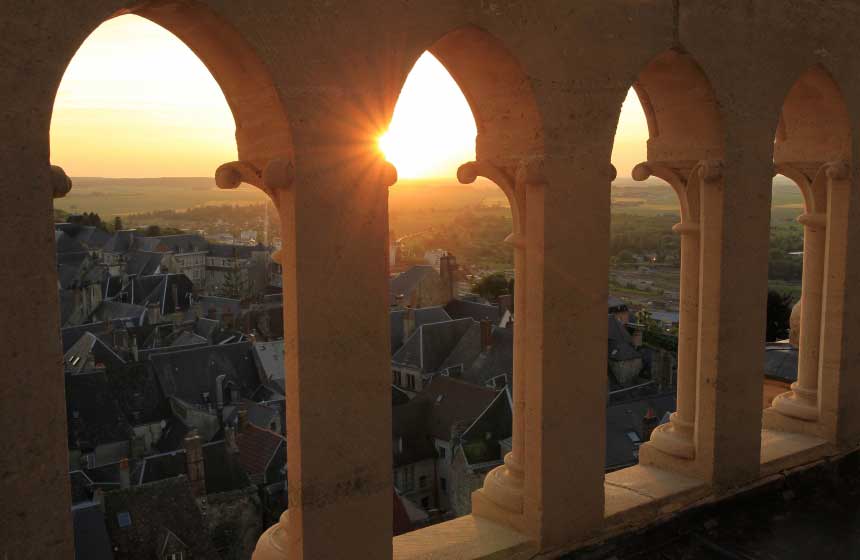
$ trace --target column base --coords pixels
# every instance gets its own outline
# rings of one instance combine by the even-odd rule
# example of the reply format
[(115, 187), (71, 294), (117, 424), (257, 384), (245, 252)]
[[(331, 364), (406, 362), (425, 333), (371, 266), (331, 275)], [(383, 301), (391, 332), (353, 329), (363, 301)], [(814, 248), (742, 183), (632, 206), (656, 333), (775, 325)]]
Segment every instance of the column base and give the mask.
[(279, 521), (264, 532), (259, 539), (251, 559), (253, 560), (285, 560), (289, 557), (287, 552), (288, 544), (288, 517), (289, 509), (282, 514)]
[(683, 459), (693, 459), (695, 456), (695, 448), (693, 438), (693, 424), (682, 421), (678, 418), (677, 413), (672, 413), (670, 417), (670, 422), (655, 428), (651, 435), (649, 442), (655, 448), (666, 454)]
[(774, 398), (772, 408), (776, 411), (786, 416), (805, 421), (817, 421), (819, 414), (817, 400), (817, 391), (800, 388), (796, 382), (791, 385), (791, 391), (781, 394)]
[[(832, 436), (825, 425), (816, 420), (807, 420), (788, 415), (774, 406), (762, 410), (762, 425), (763, 429), (807, 435), (819, 437), (830, 440)], [(778, 400), (774, 399), (774, 405)]]
[(483, 488), (472, 493), (472, 514), (516, 529), (520, 531), (524, 530), (523, 515), (523, 492), (524, 482), (522, 470), (516, 463), (510, 452), (505, 457), (505, 464), (494, 469), (487, 474)]

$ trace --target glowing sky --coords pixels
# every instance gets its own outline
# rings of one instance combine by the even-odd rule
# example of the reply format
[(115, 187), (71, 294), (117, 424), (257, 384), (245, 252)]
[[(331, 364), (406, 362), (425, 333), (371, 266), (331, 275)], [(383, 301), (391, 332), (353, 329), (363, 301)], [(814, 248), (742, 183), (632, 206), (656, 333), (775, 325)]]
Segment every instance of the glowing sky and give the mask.
[[(139, 177), (179, 176), (212, 176), (219, 164), (236, 159), (235, 128), (232, 116), (218, 85), (200, 60), (177, 37), (150, 21), (130, 14), (104, 22), (82, 45), (64, 75), (55, 103), (51, 131), (52, 163), (62, 166), (70, 176)], [(380, 140), (380, 147), (396, 167), (400, 178), (454, 177), (458, 165), (474, 159), (475, 123), (468, 104), (453, 79), (433, 56), (425, 52), (407, 78), (387, 133)], [(621, 176), (628, 176), (633, 166), (644, 159), (647, 132), (641, 108), (631, 89), (622, 111), (612, 160)]]

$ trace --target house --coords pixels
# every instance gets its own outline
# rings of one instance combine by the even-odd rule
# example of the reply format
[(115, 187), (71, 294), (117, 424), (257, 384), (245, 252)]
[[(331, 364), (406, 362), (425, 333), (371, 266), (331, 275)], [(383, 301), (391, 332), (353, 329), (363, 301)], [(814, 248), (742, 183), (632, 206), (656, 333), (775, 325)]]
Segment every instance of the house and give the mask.
[(257, 342), (253, 344), (253, 355), (260, 377), (260, 384), (273, 384), (279, 388), (283, 394), (285, 390), (284, 340), (279, 341), (263, 342)]
[(75, 549), (75, 555), (76, 559), (99, 560), (114, 560), (113, 548), (108, 533), (104, 515), (98, 504), (91, 503), (72, 508), (72, 514)]
[(240, 463), (252, 482), (259, 485), (267, 485), (284, 481), (286, 477), (286, 438), (277, 432), (248, 423), (236, 436), (236, 443), (238, 447), (238, 455)]
[(251, 398), (259, 383), (250, 342), (235, 343), (198, 347), (170, 352), (163, 352), (150, 356), (147, 365), (154, 373), (173, 413), (187, 426), (197, 429), (204, 441), (210, 441), (238, 411), (243, 399)]
[(205, 285), (208, 293), (215, 295), (222, 295), (230, 297), (246, 297), (252, 294), (264, 291), (269, 282), (269, 250), (261, 244), (256, 246), (210, 243), (205, 262)]
[[(392, 370), (393, 384), (409, 392), (420, 392), (434, 374), (443, 372), (443, 366), (448, 358), (454, 351), (460, 341), (475, 324), (471, 318), (424, 324), (416, 328), (402, 346), (392, 357)], [(462, 363), (451, 366), (451, 374), (462, 370)]]
[(389, 281), (390, 305), (402, 308), (408, 307), (419, 308), (444, 305), (453, 299), (456, 294), (457, 272), (458, 268), (455, 257), (451, 254), (441, 257), (439, 270), (429, 265), (416, 265), (393, 277)]
[(438, 376), (432, 380), (423, 392), (407, 403), (393, 408), (394, 475), (395, 486), (400, 494), (425, 509), (447, 510), (449, 506), (447, 497), (448, 471), (454, 446), (461, 432), (474, 422), (498, 396), (499, 392), (445, 376)]
[(462, 516), (471, 512), (471, 493), (482, 487), (487, 473), (503, 463), (504, 456), (510, 451), (512, 430), (512, 390), (510, 386), (497, 393), (496, 397), (466, 429), (454, 444), (447, 467), (447, 483), (440, 483), (440, 491), (446, 493), (450, 509), (455, 516)]
[(391, 349), (392, 355), (401, 348), (417, 328), (429, 323), (436, 323), (450, 321), (452, 318), (442, 306), (431, 306), (433, 307), (397, 309), (390, 310), (390, 325)]

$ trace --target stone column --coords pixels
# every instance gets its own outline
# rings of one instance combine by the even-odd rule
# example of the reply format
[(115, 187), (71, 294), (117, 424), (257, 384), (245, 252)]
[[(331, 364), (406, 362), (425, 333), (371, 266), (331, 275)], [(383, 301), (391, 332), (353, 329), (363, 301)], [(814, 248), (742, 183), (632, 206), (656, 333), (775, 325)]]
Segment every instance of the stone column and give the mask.
[(288, 161), (269, 165), (262, 174), (263, 185), (276, 201), (282, 225), (285, 359), (287, 410), (287, 452), (289, 508), (278, 523), (261, 535), (253, 560), (339, 560), (345, 558), (392, 558), (392, 516), (391, 421), (388, 326), (387, 239), (387, 187), (396, 181), (396, 171), (373, 152), (349, 153), (352, 159), (328, 145), (326, 149), (302, 159), (302, 175), (296, 175)]
[(504, 464), (487, 473), (483, 487), (472, 494), (472, 513), (523, 530), (523, 506), (524, 474), (522, 462), (525, 446), (524, 416), (528, 376), (526, 366), (527, 315), (526, 310), (528, 294), (526, 287), (525, 196), (526, 184), (517, 181), (510, 173), (487, 162), (470, 162), (458, 168), (458, 180), (463, 184), (473, 183), (478, 176), (486, 177), (496, 183), (506, 195), (511, 205), (514, 231), (504, 240), (513, 247), (515, 276), (514, 283), (514, 302), (515, 312), (514, 335), (512, 449), (504, 458)]
[(650, 447), (672, 456), (684, 459), (691, 459), (695, 457), (694, 428), (696, 410), (697, 360), (698, 330), (700, 237), (698, 177), (685, 178), (693, 165), (686, 163), (641, 163), (634, 168), (632, 175), (635, 180), (642, 182), (653, 175), (665, 180), (675, 191), (678, 196), (681, 210), (681, 220), (672, 230), (680, 235), (680, 305), (678, 339), (677, 411), (671, 414), (669, 423), (657, 427), (651, 435), (650, 442), (644, 446), (645, 462), (660, 461), (651, 456)]
[(805, 213), (798, 217), (798, 222), (804, 225), (804, 238), (799, 355), (798, 360), (798, 380), (792, 384), (791, 391), (777, 396), (772, 405), (775, 410), (787, 416), (807, 421), (815, 421), (818, 417), (819, 350), (821, 339), (821, 323), (826, 232), (826, 214), (814, 211)]

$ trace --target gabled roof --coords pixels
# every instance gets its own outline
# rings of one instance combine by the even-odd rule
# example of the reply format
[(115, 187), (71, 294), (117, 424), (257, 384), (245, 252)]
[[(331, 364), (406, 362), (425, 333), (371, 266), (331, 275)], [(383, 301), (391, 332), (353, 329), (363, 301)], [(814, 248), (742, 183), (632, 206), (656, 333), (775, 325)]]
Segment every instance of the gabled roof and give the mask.
[(184, 274), (167, 273), (161, 274), (135, 277), (132, 281), (132, 292), (135, 305), (159, 304), (159, 308), (162, 315), (174, 313), (189, 308), (189, 296), (193, 291), (193, 283)]
[(280, 381), (281, 386), (285, 378), (284, 351), (284, 340), (261, 342), (254, 343), (253, 348), (255, 361), (261, 372), (266, 380), (275, 381)]
[(145, 321), (146, 308), (142, 306), (115, 301), (102, 301), (91, 314), (89, 320), (91, 322), (101, 322), (118, 320), (130, 323), (136, 326), (143, 325)]
[(489, 349), (480, 349), (470, 364), (464, 364), (462, 379), (483, 386), (495, 377), (502, 375), (512, 376), (513, 372), (514, 325), (506, 328), (493, 327), (491, 338), (492, 342)]
[(389, 280), (389, 284), (391, 303), (393, 305), (397, 297), (401, 295), (407, 297), (415, 290), (423, 279), (429, 275), (438, 274), (432, 266), (428, 265), (416, 265), (394, 277)]
[(435, 456), (434, 439), (449, 441), (452, 436), (452, 428), (466, 429), (481, 415), (500, 393), (494, 390), (478, 386), (445, 376), (437, 376), (409, 403), (394, 407), (392, 424), (394, 438), (403, 438), (403, 451), (399, 454), (395, 447), (395, 467)]
[(797, 380), (798, 370), (798, 349), (786, 342), (768, 343), (765, 349), (765, 358), (764, 369), (765, 377), (789, 383)]
[(476, 321), (487, 320), (494, 324), (498, 324), (501, 317), (500, 309), (498, 305), (478, 302), (455, 298), (446, 304), (445, 309), (452, 318), (457, 319), (469, 317)]
[(163, 392), (168, 397), (175, 396), (186, 402), (204, 407), (203, 393), (209, 393), (211, 403), (216, 401), (216, 378), (222, 374), (226, 375), (226, 381), (235, 384), (243, 397), (250, 398), (259, 384), (258, 378), (251, 350), (251, 344), (246, 342), (199, 347), (155, 354), (150, 356), (148, 364), (156, 374)]
[(118, 558), (129, 560), (152, 560), (157, 557), (158, 547), (165, 530), (170, 530), (187, 545), (193, 558), (216, 559), (219, 555), (209, 538), (207, 527), (193, 495), (186, 477), (174, 477), (161, 481), (106, 493), (104, 497), (105, 517), (109, 534)]
[(461, 443), (465, 459), (470, 466), (501, 459), (501, 449), (499, 442), (512, 436), (512, 411), (511, 404), (512, 400), (509, 388), (498, 392), (496, 397), (468, 428), (461, 434)]
[(153, 252), (168, 252), (177, 253), (204, 252), (208, 250), (209, 244), (204, 238), (196, 234), (177, 234), (175, 235), (170, 235), (150, 237), (137, 237), (135, 241), (134, 248), (138, 250)]
[[(248, 487), (251, 483), (236, 455), (230, 451), (223, 440), (202, 444), (205, 487), (208, 494), (231, 491)], [(157, 455), (152, 455), (144, 459), (137, 484), (145, 484), (187, 474), (187, 459), (185, 450), (182, 448)]]
[(467, 318), (456, 320), (425, 324), (418, 328), (401, 348), (392, 357), (393, 363), (405, 365), (419, 369), (425, 373), (431, 373), (439, 370), (442, 365), (474, 323), (472, 319)]
[(611, 314), (608, 318), (608, 324), (609, 360), (616, 361), (625, 361), (641, 357), (640, 353), (633, 345), (632, 338), (624, 325)]
[[(390, 324), (391, 350), (392, 354), (398, 350), (403, 344), (404, 326), (404, 321), (409, 311), (404, 309), (395, 309), (390, 312)], [(411, 311), (414, 315), (415, 323), (414, 328), (417, 328), (424, 324), (448, 321), (452, 319), (442, 306), (432, 306), (434, 307), (417, 308)]]
[(164, 255), (163, 253), (157, 252), (134, 251), (127, 254), (126, 257), (125, 270), (127, 274), (142, 276), (156, 274), (160, 269)]
[[(65, 370), (73, 374), (80, 373), (99, 364), (112, 367), (119, 367), (126, 363), (124, 359), (115, 352), (113, 348), (100, 338), (87, 330), (79, 339), (64, 355)], [(94, 360), (90, 360), (91, 353)]]

